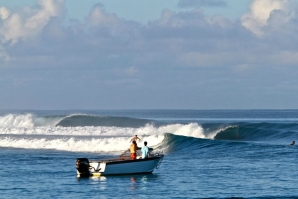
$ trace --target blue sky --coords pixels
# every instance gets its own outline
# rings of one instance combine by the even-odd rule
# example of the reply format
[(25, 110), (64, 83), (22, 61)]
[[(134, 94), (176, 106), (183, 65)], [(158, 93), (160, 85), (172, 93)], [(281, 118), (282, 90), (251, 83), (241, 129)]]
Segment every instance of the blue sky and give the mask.
[(77, 0), (46, 0), (8, 1), (0, 0), (0, 109), (179, 109), (281, 109), (298, 108), (298, 71), (297, 2), (293, 0), (177, 0), (150, 1), (128, 0), (124, 4), (114, 0), (89, 0), (85, 2)]
[[(82, 20), (86, 17), (95, 4), (102, 3), (107, 12), (112, 13), (116, 13), (120, 17), (124, 18), (128, 20), (132, 20), (137, 21), (142, 23), (146, 23), (151, 20), (155, 20), (159, 18), (162, 10), (167, 9), (178, 11), (181, 10), (188, 10), (192, 7), (184, 8), (179, 8), (178, 4), (180, 0), (162, 0), (164, 1), (156, 0), (131, 0), (125, 1), (125, 4), (119, 2), (119, 0), (106, 0), (102, 1), (96, 0), (88, 0), (83, 2), (80, 0), (65, 0), (65, 7), (67, 10), (67, 17)], [(208, 15), (213, 15), (220, 14), (231, 19), (236, 19), (244, 13), (248, 11), (249, 7), (250, 0), (229, 0), (226, 7), (218, 6), (204, 6), (204, 12)], [(25, 2), (22, 0), (16, 0), (10, 1), (4, 0), (0, 0), (0, 5), (11, 8), (28, 5), (33, 7), (37, 5), (37, 0), (26, 0)]]

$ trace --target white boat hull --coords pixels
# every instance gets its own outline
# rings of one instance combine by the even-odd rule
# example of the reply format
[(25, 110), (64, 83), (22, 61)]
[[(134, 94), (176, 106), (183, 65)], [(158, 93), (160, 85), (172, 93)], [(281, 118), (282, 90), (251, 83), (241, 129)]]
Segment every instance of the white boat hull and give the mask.
[(108, 175), (121, 175), (132, 174), (151, 173), (159, 166), (163, 158), (163, 154), (158, 156), (151, 157), (144, 159), (138, 159), (134, 160), (126, 159), (121, 159), (99, 160), (91, 160), (89, 163), (89, 160), (85, 158), (81, 158), (87, 161), (85, 162), (87, 163), (81, 163), (79, 164), (84, 164), (85, 169), (81, 169), (77, 167), (77, 171), (79, 175), (99, 176)]

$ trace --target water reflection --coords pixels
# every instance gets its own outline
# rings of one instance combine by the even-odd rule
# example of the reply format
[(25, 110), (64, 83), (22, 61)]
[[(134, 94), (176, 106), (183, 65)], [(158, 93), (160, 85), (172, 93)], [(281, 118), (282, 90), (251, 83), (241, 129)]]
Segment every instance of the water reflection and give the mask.
[(154, 180), (159, 177), (158, 176), (153, 174), (147, 174), (149, 175), (139, 176), (134, 176), (130, 177), (130, 186), (131, 184), (130, 189), (132, 190), (143, 189), (147, 189), (147, 183), (151, 182), (149, 181), (154, 181)]
[(133, 177), (131, 177), (131, 185), (130, 189), (133, 190), (137, 189), (137, 182), (135, 178)]
[(79, 176), (78, 174), (77, 179), (78, 181), (83, 180), (91, 179), (97, 181), (106, 181), (107, 179), (107, 177), (103, 176)]
[(149, 190), (150, 186), (149, 184), (157, 180), (160, 176), (155, 174), (147, 174), (145, 175), (135, 175), (129, 176), (131, 175), (117, 176), (98, 176), (82, 177), (78, 177), (77, 180), (83, 182), (84, 184), (95, 185), (97, 185), (92, 189), (98, 189), (102, 191), (112, 187), (116, 184), (125, 184), (129, 185), (128, 190), (134, 191), (141, 190), (147, 192), (147, 188)]
[(93, 183), (99, 184), (99, 189), (102, 191), (107, 189), (107, 178), (104, 176), (92, 176), (91, 179), (95, 182)]
[(82, 184), (96, 185), (94, 189), (98, 189), (102, 191), (107, 189), (108, 185), (107, 184), (108, 180), (107, 182), (107, 177), (103, 176), (88, 176), (84, 177), (80, 176), (78, 178), (77, 176), (77, 181), (80, 181), (84, 183)]
[(104, 176), (92, 176), (90, 177), (92, 180), (99, 181), (105, 181), (108, 179)]

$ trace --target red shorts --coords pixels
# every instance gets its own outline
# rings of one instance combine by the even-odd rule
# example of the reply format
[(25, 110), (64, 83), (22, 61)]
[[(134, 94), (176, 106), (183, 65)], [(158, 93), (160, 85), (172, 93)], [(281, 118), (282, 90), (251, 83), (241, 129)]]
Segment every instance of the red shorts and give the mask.
[(136, 153), (131, 153), (131, 155), (130, 155), (132, 160), (136, 160)]

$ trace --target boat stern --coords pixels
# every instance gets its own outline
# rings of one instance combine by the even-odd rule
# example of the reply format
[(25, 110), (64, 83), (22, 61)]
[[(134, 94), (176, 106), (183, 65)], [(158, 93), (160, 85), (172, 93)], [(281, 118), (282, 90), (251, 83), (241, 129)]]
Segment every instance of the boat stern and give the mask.
[(90, 175), (89, 170), (90, 165), (89, 164), (89, 160), (86, 158), (77, 158), (76, 163), (76, 168), (78, 175), (83, 176), (88, 176)]

